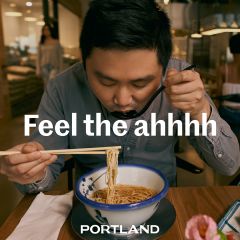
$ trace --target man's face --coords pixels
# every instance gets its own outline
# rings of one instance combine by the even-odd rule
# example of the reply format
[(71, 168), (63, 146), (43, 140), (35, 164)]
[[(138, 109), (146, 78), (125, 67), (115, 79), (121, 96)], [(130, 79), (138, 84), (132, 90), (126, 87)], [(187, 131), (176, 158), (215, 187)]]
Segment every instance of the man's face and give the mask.
[(127, 51), (119, 50), (107, 50), (95, 48), (87, 59), (86, 62), (86, 70), (90, 86), (95, 95), (106, 109), (111, 112), (117, 111), (118, 112), (127, 112), (131, 110), (139, 111), (143, 108), (150, 98), (159, 87), (162, 76), (162, 67), (158, 62), (156, 51), (152, 50), (131, 50)]

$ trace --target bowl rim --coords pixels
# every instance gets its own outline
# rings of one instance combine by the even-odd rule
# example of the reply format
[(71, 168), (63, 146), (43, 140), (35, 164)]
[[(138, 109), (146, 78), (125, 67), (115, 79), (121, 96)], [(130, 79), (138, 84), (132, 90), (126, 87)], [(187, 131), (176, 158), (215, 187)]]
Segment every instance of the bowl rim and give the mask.
[(140, 209), (160, 200), (166, 196), (169, 187), (169, 183), (167, 179), (163, 174), (161, 171), (149, 166), (140, 164), (119, 164), (118, 167), (132, 167), (143, 168), (154, 172), (158, 174), (162, 178), (164, 183), (165, 183), (164, 186), (160, 192), (154, 196), (150, 198), (140, 202), (128, 204), (107, 204), (101, 203), (91, 200), (83, 195), (80, 191), (79, 188), (83, 178), (85, 178), (91, 174), (105, 168), (107, 167), (101, 167), (94, 169), (87, 173), (81, 176), (77, 181), (75, 187), (75, 194), (78, 200), (79, 200), (83, 203), (92, 207), (95, 209), (108, 210), (114, 211), (123, 210), (131, 210), (139, 208)]

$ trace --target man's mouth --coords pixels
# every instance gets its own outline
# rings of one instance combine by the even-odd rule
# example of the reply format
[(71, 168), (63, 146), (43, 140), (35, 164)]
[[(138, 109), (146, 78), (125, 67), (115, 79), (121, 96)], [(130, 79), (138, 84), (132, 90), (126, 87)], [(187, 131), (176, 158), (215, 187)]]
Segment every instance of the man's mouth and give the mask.
[(155, 98), (165, 89), (165, 86), (162, 85), (152, 96), (150, 99), (142, 109), (138, 113), (136, 110), (132, 110), (128, 112), (111, 112), (111, 114), (115, 117), (120, 119), (127, 120), (139, 117), (140, 116), (146, 112), (149, 107), (152, 103)]
[(135, 110), (132, 110), (123, 112), (119, 111), (115, 111), (110, 113), (115, 117), (120, 119), (127, 120), (134, 118), (138, 115), (138, 112)]

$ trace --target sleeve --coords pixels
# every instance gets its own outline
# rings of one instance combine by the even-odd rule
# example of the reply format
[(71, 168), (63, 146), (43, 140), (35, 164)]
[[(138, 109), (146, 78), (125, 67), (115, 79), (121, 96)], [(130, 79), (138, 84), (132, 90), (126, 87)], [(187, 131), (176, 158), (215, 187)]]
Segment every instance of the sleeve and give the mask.
[[(188, 137), (190, 142), (196, 150), (201, 158), (209, 165), (220, 173), (224, 175), (233, 175), (238, 169), (240, 165), (240, 159), (239, 144), (237, 139), (235, 135), (232, 131), (229, 125), (220, 117), (216, 108), (210, 98), (208, 97), (210, 102), (211, 108), (211, 114), (208, 120), (214, 120), (216, 123), (216, 136), (213, 136), (212, 131), (211, 125), (207, 125), (207, 132), (206, 136), (194, 136), (194, 130), (191, 125), (190, 132), (190, 137)], [(200, 124), (200, 134), (202, 127)]]
[[(37, 119), (36, 124), (38, 127), (39, 122), (43, 120), (47, 120), (52, 121), (53, 127), (58, 120), (64, 120), (65, 118), (60, 96), (58, 91), (55, 85), (56, 85), (57, 80), (53, 81), (50, 81), (46, 90), (43, 96), (38, 110), (38, 114), (39, 118)], [(44, 179), (41, 181), (36, 183), (23, 185), (16, 184), (19, 190), (24, 193), (31, 193), (35, 192), (46, 191), (50, 189), (56, 181), (59, 175), (64, 164), (64, 156), (59, 156), (55, 162), (48, 166)], [(68, 148), (68, 136), (59, 136), (53, 131), (52, 136), (42, 136), (39, 132), (37, 127), (35, 130), (32, 134), (30, 138), (31, 141), (36, 141), (43, 145), (44, 149), (59, 149)]]

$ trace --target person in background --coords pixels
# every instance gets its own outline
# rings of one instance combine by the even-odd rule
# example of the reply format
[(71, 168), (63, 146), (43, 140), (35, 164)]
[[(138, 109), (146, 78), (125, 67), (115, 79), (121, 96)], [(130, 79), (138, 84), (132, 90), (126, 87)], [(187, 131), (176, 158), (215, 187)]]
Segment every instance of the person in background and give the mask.
[[(220, 68), (220, 73), (222, 81), (222, 95), (240, 94), (240, 34), (237, 34), (230, 37), (229, 43), (230, 51), (233, 55), (233, 62), (225, 64), (225, 65)], [(233, 131), (237, 136), (240, 143), (240, 102), (227, 101), (223, 101), (223, 102), (219, 109), (219, 112), (222, 118), (228, 122), (231, 127)]]
[(44, 83), (44, 85), (45, 89), (49, 80), (55, 78), (56, 75), (60, 72), (61, 72), (63, 63), (62, 55), (63, 53), (62, 48), (58, 40), (54, 37), (54, 33), (52, 28), (49, 24), (45, 24), (42, 29), (42, 33), (39, 46), (38, 48), (37, 59), (36, 70), (36, 74), (43, 79)]

